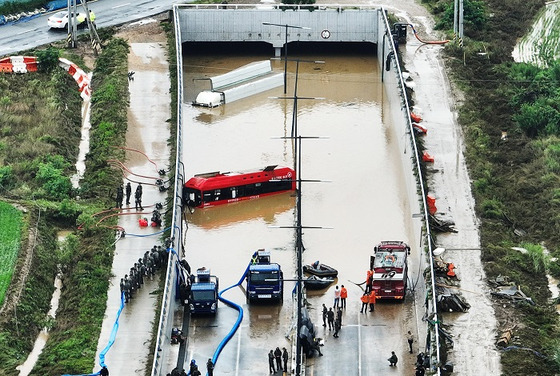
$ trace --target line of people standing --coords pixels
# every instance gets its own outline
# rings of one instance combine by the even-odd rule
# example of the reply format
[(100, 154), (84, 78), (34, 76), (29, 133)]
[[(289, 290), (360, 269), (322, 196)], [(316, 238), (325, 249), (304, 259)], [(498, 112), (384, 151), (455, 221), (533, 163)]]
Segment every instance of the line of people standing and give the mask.
[(287, 373), (287, 367), (289, 356), (287, 350), (284, 346), (281, 351), (279, 347), (274, 350), (270, 350), (268, 354), (269, 366), (269, 373), (275, 373), (278, 371), (283, 371)]
[[(115, 207), (119, 209), (123, 209), (123, 202), (126, 194), (126, 205), (129, 206), (130, 204), (130, 200), (132, 192), (132, 187), (130, 182), (127, 183), (124, 189), (121, 183), (117, 189), (116, 198), (116, 202)], [(141, 183), (139, 183), (135, 191), (135, 196), (134, 194), (135, 202), (135, 210), (144, 210), (142, 204), (142, 200), (143, 188)]]
[(153, 277), (156, 270), (163, 266), (167, 265), (167, 261), (168, 253), (163, 247), (154, 245), (151, 250), (144, 253), (143, 257), (138, 259), (134, 266), (130, 268), (129, 274), (126, 274), (120, 281), (120, 288), (121, 296), (124, 296), (125, 303), (128, 303), (138, 289), (141, 288), (144, 282), (144, 277)]

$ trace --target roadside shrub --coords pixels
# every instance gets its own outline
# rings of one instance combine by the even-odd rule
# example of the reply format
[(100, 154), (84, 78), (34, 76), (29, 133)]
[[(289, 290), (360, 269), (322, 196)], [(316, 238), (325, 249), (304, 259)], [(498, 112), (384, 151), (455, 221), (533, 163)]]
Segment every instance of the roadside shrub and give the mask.
[(72, 185), (69, 177), (64, 176), (62, 167), (52, 162), (48, 162), (46, 163), (40, 163), (39, 166), (36, 177), (41, 186), (48, 198), (57, 200), (61, 200), (68, 197), (72, 189)]
[(60, 53), (58, 49), (50, 47), (44, 50), (37, 51), (36, 54), (39, 63), (37, 68), (42, 72), (51, 73), (54, 69), (58, 69), (58, 65), (59, 61)]
[(519, 127), (522, 130), (530, 137), (535, 137), (539, 135), (560, 135), (560, 113), (557, 107), (557, 99), (540, 98), (533, 103), (526, 103), (522, 104), (517, 114), (513, 115), (513, 119)]
[[(470, 31), (477, 29), (481, 29), (485, 27), (487, 20), (486, 9), (484, 1), (478, 0), (464, 0), (463, 5), (464, 22), (465, 34), (468, 35)], [(443, 30), (453, 29), (454, 1), (449, 1), (444, 6), (444, 11), (436, 25), (436, 29)]]
[(70, 221), (72, 226), (82, 211), (81, 206), (74, 201), (69, 199), (64, 199), (60, 204), (59, 210), (57, 214), (58, 217), (66, 221)]
[(13, 185), (14, 182), (13, 177), (13, 168), (10, 166), (3, 166), (1, 167), (0, 168), (0, 189), (10, 189)]
[(527, 243), (521, 243), (520, 246), (528, 251), (528, 254), (532, 262), (534, 272), (539, 273), (543, 271), (547, 263), (546, 258), (543, 251), (543, 247), (537, 244)]
[(482, 216), (488, 218), (500, 219), (503, 218), (503, 205), (499, 200), (495, 199), (487, 199), (482, 202), (481, 206), (482, 212)]

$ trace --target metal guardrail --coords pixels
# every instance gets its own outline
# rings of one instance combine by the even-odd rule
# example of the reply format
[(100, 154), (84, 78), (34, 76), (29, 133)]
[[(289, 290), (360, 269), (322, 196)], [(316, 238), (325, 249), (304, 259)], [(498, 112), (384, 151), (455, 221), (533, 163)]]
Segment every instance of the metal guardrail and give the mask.
[(176, 45), (177, 83), (177, 122), (176, 129), (177, 133), (176, 148), (177, 151), (175, 169), (175, 178), (173, 208), (171, 231), (171, 247), (176, 253), (169, 252), (168, 264), (162, 301), (162, 305), (159, 317), (159, 323), (153, 359), (151, 376), (157, 376), (165, 373), (161, 372), (162, 362), (167, 357), (166, 343), (169, 342), (169, 336), (171, 332), (169, 325), (170, 309), (172, 306), (172, 299), (175, 299), (173, 286), (175, 274), (174, 264), (177, 257), (183, 253), (182, 244), (182, 239), (183, 235), (181, 230), (182, 222), (182, 189), (184, 181), (184, 174), (183, 163), (180, 157), (183, 155), (182, 144), (182, 111), (183, 95), (182, 48), (180, 40), (180, 24), (178, 18), (178, 13), (173, 11)]
[(427, 309), (432, 312), (427, 316), (431, 317), (434, 324), (433, 331), (433, 338), (435, 351), (435, 364), (437, 368), (434, 370), (436, 375), (441, 375), (441, 368), (440, 339), (439, 332), (440, 328), (439, 323), (439, 314), (437, 310), (437, 303), (433, 251), (431, 241), (432, 237), (429, 223), (428, 208), (426, 198), (428, 194), (423, 182), (423, 175), (420, 166), (421, 165), (419, 157), (418, 149), (414, 135), (414, 131), (411, 118), (410, 107), (406, 94), (406, 90), (402, 74), (394, 41), (385, 11), (382, 12), (386, 36), (389, 40), (389, 46), (396, 62), (395, 67), (401, 93), (402, 103), (402, 109), (405, 114), (411, 144), (414, 151), (414, 164), (416, 168), (417, 178), (417, 182), (422, 196), (423, 218), (425, 225), (430, 271), (431, 305)]

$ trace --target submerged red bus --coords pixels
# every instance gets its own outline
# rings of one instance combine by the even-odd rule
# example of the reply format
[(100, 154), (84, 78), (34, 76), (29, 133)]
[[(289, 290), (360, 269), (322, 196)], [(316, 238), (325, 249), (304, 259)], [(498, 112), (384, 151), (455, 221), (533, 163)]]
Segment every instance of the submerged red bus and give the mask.
[(214, 172), (201, 174), (197, 174), (186, 182), (183, 188), (183, 202), (190, 207), (197, 207), (202, 208), (257, 198), (296, 189), (295, 172), (293, 169), (286, 167), (279, 167), (275, 164), (262, 169), (250, 170), (239, 172)]

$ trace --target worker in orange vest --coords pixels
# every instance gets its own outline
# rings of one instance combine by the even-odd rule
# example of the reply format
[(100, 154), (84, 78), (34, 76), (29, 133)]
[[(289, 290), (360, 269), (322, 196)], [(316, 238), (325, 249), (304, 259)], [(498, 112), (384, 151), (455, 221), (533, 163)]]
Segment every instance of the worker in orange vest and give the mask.
[(341, 285), (340, 295), (341, 303), (341, 308), (345, 309), (346, 308), (347, 290), (344, 286), (345, 285)]
[(374, 274), (372, 269), (371, 269), (367, 271), (366, 284), (366, 293), (368, 293), (371, 291), (373, 278), (373, 274)]
[(369, 303), (369, 294), (366, 292), (365, 291), (361, 298), (362, 303), (362, 307), (361, 308), (360, 313), (363, 313), (365, 308), (366, 313), (367, 311), (367, 307)]
[(370, 312), (372, 312), (374, 311), (374, 307), (376, 302), (376, 294), (374, 290), (373, 289), (370, 293), (369, 298), (369, 302)]

